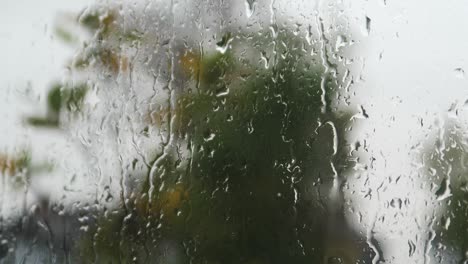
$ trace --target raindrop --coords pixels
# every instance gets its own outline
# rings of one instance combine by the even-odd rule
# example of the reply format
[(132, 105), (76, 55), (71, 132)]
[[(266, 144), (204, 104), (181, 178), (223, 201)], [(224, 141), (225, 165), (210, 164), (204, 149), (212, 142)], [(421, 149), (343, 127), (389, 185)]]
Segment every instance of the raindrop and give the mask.
[(225, 89), (222, 89), (217, 92), (216, 97), (220, 97), (227, 96), (229, 93), (229, 88), (226, 87)]
[(204, 138), (205, 142), (207, 142), (211, 141), (215, 138), (216, 134), (209, 131), (208, 131), (204, 134)]
[(458, 68), (454, 69), (454, 71), (456, 78), (463, 79), (465, 74), (465, 73), (463, 68)]
[(371, 28), (371, 18), (370, 18), (367, 16), (366, 15), (364, 28), (363, 32), (365, 36), (368, 36), (370, 34)]
[(269, 58), (267, 57), (266, 52), (262, 51), (261, 54), (261, 59), (264, 63), (265, 70), (266, 69), (268, 69), (269, 62)]
[(448, 230), (450, 226), (451, 222), (451, 218), (449, 217), (445, 217), (447, 218), (443, 218), (443, 225), (446, 230)]
[(412, 240), (408, 240), (409, 251), (408, 254), (409, 257), (413, 256), (416, 250), (416, 246), (414, 242)]
[(256, 1), (257, 0), (246, 0), (245, 2), (247, 18), (250, 18), (255, 11)]
[(335, 51), (340, 51), (338, 50), (342, 47), (345, 47), (347, 43), (347, 41), (346, 37), (342, 35), (338, 35), (335, 46)]
[(468, 98), (467, 101), (466, 99), (463, 106), (465, 107), (468, 107)]
[(441, 201), (446, 199), (452, 196), (449, 179), (448, 178), (444, 178), (444, 179), (441, 183), (441, 184), (440, 188), (436, 191), (436, 197), (438, 201)]
[(229, 47), (231, 42), (232, 42), (233, 38), (231, 35), (231, 33), (226, 33), (219, 42), (216, 43), (216, 50), (222, 54), (226, 54), (225, 53)]
[(252, 134), (254, 132), (254, 128), (252, 122), (252, 120), (248, 122), (247, 126), (247, 130), (248, 134)]
[(369, 116), (366, 110), (362, 105), (358, 105), (358, 110), (359, 112), (351, 117), (351, 120), (356, 119), (365, 119), (369, 118)]
[(402, 203), (401, 199), (397, 198), (395, 198), (391, 200), (390, 205), (391, 207), (401, 209), (402, 205)]

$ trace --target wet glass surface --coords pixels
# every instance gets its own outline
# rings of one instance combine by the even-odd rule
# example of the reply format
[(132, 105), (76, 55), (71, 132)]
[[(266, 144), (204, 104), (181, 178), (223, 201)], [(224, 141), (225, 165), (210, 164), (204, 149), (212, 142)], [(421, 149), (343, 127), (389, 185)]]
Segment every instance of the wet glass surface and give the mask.
[(468, 263), (468, 202), (467, 113), (468, 97), (465, 70), (468, 59), (465, 50), (468, 5), (462, 1), (441, 2), (437, 1), (290, 1), (282, 0), (210, 1), (186, 0), (134, 1), (21, 1), (6, 2), (0, 12), (0, 92), (0, 263), (354, 263)]

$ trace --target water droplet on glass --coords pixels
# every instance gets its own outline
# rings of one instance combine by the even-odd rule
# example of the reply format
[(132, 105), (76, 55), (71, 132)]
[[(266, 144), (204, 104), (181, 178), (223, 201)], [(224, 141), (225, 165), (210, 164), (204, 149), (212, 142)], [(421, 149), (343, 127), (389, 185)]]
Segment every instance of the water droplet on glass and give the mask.
[(250, 120), (247, 124), (247, 130), (248, 134), (252, 134), (254, 132), (254, 128), (252, 122), (252, 120)]
[(408, 245), (409, 249), (408, 256), (410, 257), (414, 255), (412, 254), (414, 254), (416, 250), (416, 246), (414, 242), (412, 240), (408, 240)]
[(446, 199), (452, 196), (452, 194), (450, 186), (450, 182), (448, 178), (446, 177), (441, 183), (440, 187), (436, 192), (435, 194), (438, 201), (441, 201)]
[(247, 18), (250, 18), (255, 11), (256, 1), (257, 0), (246, 0), (245, 2), (246, 12)]
[(208, 132), (204, 134), (204, 138), (205, 142), (207, 142), (211, 141), (215, 138), (216, 134), (208, 131)]
[(455, 77), (461, 79), (463, 79), (465, 74), (464, 69), (462, 68), (456, 68), (455, 70), (454, 68)]
[(232, 33), (227, 33), (223, 35), (222, 39), (218, 42), (216, 44), (216, 50), (222, 54), (223, 54), (227, 51), (229, 47), (231, 42), (232, 42), (233, 38), (231, 34)]
[(448, 230), (450, 226), (451, 222), (451, 218), (449, 217), (443, 217), (442, 222), (442, 224), (446, 231), (447, 230)]
[(345, 47), (347, 43), (347, 41), (346, 37), (342, 35), (338, 35), (335, 46), (335, 51), (340, 51), (338, 50), (342, 47)]
[(365, 22), (363, 30), (363, 34), (366, 36), (369, 36), (370, 35), (371, 27), (371, 18), (370, 18), (367, 16), (366, 15)]
[(369, 118), (369, 116), (366, 110), (362, 105), (358, 105), (358, 110), (359, 112), (354, 115), (353, 115), (351, 119), (365, 119)]
[(402, 200), (398, 198), (395, 198), (391, 200), (390, 205), (390, 206), (394, 208), (401, 209), (402, 205)]

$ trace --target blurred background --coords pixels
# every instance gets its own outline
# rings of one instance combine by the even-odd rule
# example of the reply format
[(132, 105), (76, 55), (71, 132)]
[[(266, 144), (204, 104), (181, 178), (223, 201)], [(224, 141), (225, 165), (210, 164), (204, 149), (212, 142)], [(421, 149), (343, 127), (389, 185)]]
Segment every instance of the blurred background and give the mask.
[(210, 1), (40, 1), (6, 1), (0, 11), (0, 87), (1, 91), (0, 160), (0, 258), (2, 263), (342, 263), (468, 263), (468, 184), (466, 149), (468, 86), (465, 74), (468, 58), (465, 52), (468, 3), (464, 1), (288, 1), (284, 0)]

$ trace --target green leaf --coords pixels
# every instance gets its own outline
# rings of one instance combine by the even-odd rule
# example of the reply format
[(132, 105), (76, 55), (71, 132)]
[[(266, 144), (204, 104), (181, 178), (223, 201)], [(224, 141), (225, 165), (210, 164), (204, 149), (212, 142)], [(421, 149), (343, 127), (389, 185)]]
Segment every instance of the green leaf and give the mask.
[(55, 34), (58, 38), (64, 42), (69, 44), (74, 43), (77, 41), (77, 37), (75, 36), (70, 32), (61, 27), (56, 27), (55, 30)]
[(62, 105), (62, 96), (61, 91), (62, 87), (60, 84), (56, 84), (52, 86), (48, 93), (47, 97), (47, 101), (48, 109), (53, 112), (56, 113), (58, 113), (59, 112)]
[(101, 22), (100, 21), (99, 14), (97, 13), (91, 13), (93, 14), (88, 14), (80, 18), (79, 23), (90, 30), (97, 30), (100, 26)]
[(57, 128), (59, 124), (58, 125), (58, 120), (54, 120), (42, 117), (28, 117), (26, 120), (27, 123), (32, 126), (40, 127), (44, 127)]

